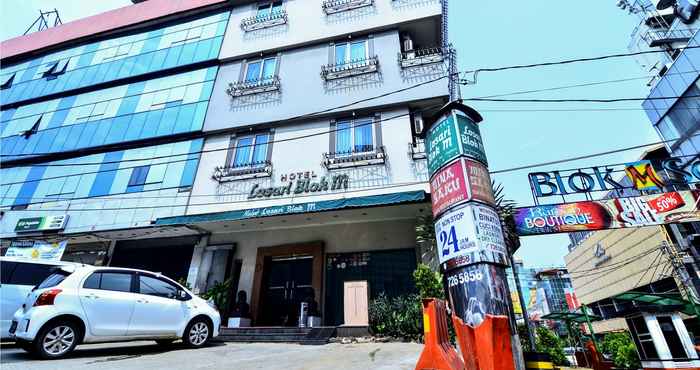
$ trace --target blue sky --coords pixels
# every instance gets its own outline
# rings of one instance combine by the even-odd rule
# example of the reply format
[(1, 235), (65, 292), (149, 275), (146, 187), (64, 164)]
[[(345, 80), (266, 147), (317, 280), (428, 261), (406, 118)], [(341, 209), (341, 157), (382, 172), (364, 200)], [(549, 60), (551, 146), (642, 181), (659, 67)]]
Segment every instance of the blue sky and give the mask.
[[(618, 9), (614, 0), (598, 0), (582, 2), (522, 1), (478, 1), (451, 0), (450, 5), (450, 39), (457, 49), (460, 70), (542, 62), (625, 52), (637, 19)], [(534, 104), (494, 102), (470, 103), (485, 117), (482, 128), (491, 170), (495, 170), (647, 143), (659, 140), (638, 102), (607, 104)], [(651, 74), (640, 68), (633, 58), (620, 58), (569, 65), (479, 74), (477, 85), (462, 86), (463, 97), (473, 97), (560, 86), (638, 77)], [(65, 22), (131, 4), (130, 0), (2, 0), (0, 4), (0, 13), (5, 15), (0, 23), (0, 38), (5, 39), (21, 35), (39, 14), (39, 9), (47, 10), (57, 8)], [(625, 82), (513, 96), (517, 98), (597, 98), (644, 97), (649, 92), (644, 79)], [(563, 257), (567, 252), (568, 238), (564, 235), (526, 237), (518, 254), (528, 266), (563, 265)], [(505, 186), (507, 196), (523, 206), (532, 204), (526, 170), (495, 176), (495, 180)], [(639, 158), (641, 149), (567, 164), (563, 168), (623, 162)], [(617, 111), (521, 111), (536, 109), (575, 109), (600, 107), (626, 109)], [(536, 170), (547, 170), (555, 167), (543, 167)], [(507, 112), (501, 110), (520, 110)]]

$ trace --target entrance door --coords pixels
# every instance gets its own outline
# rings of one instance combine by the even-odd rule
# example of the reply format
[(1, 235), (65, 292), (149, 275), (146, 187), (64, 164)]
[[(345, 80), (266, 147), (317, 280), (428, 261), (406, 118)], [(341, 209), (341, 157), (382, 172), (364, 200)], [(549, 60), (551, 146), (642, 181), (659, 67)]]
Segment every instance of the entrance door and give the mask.
[(271, 258), (266, 262), (263, 277), (261, 316), (258, 321), (261, 326), (297, 326), (301, 302), (313, 299), (314, 295), (312, 284), (313, 256), (301, 256), (299, 257)]

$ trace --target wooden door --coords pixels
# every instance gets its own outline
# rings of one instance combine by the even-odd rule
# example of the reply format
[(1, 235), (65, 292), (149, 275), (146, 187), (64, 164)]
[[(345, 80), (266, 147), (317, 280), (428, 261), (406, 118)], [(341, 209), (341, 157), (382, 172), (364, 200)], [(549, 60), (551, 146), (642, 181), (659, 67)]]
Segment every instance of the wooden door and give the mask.
[(344, 326), (368, 326), (368, 284), (366, 280), (364, 281), (348, 281), (344, 283)]

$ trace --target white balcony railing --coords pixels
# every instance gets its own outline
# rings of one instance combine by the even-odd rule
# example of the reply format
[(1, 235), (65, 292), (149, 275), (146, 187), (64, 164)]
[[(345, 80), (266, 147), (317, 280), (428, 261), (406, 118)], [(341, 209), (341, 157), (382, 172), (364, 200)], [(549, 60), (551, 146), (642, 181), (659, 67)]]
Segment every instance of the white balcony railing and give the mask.
[(328, 15), (356, 9), (368, 6), (372, 6), (374, 4), (374, 0), (325, 0), (322, 5), (323, 11)]

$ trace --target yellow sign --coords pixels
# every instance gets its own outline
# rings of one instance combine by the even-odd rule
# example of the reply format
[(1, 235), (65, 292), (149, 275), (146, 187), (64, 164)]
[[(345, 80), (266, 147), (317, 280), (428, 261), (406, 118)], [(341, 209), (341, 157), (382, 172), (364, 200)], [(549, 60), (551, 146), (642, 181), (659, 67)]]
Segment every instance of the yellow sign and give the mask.
[(520, 302), (518, 292), (512, 290), (511, 295), (511, 299), (513, 307), (514, 313), (517, 314), (522, 315), (523, 311)]
[(636, 162), (625, 164), (625, 170), (626, 174), (632, 182), (635, 189), (640, 190), (649, 190), (658, 189), (664, 186), (663, 182), (656, 172), (649, 160), (642, 160)]

